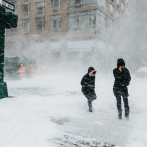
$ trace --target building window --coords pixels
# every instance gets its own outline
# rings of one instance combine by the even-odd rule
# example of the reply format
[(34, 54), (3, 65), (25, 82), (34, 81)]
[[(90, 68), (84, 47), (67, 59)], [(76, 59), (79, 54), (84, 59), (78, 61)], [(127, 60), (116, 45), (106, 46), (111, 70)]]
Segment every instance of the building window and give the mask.
[(96, 6), (98, 5), (105, 9), (106, 9), (106, 4), (107, 0), (68, 0), (68, 9), (71, 9), (83, 7)]
[(41, 11), (39, 10), (44, 10), (45, 8), (45, 2), (37, 2), (36, 5), (36, 10)]
[[(83, 30), (88, 29), (95, 28), (95, 29), (100, 26), (101, 27), (105, 28), (106, 26), (106, 14), (105, 16), (102, 12), (95, 10), (89, 10), (91, 11), (86, 11), (71, 13), (68, 14), (68, 29), (71, 30)], [(98, 11), (98, 15), (97, 13)]]
[(83, 0), (74, 0), (75, 7), (77, 8), (81, 7), (82, 1)]
[[(69, 29), (77, 29), (75, 30), (81, 29), (82, 25), (82, 14), (81, 13), (83, 12), (74, 12), (76, 13), (72, 13), (68, 14), (68, 25)], [(88, 17), (86, 21), (87, 21), (86, 23), (85, 21), (86, 25), (88, 21)]]
[(22, 5), (22, 13), (29, 13), (30, 12), (30, 8), (29, 4), (24, 4), (26, 5)]
[(113, 14), (113, 10), (114, 8), (112, 4), (110, 4), (110, 8), (111, 14)]
[(97, 6), (98, 5), (105, 8), (106, 10), (106, 4), (107, 0), (68, 0), (68, 9), (81, 8), (82, 7)]
[(61, 0), (51, 0), (52, 8), (59, 8), (61, 5)]
[[(89, 0), (81, 0), (83, 1), (79, 2), (79, 7), (81, 3), (81, 7), (87, 7), (91, 5), (96, 5), (96, 3), (95, 2), (89, 3)], [(72, 6), (76, 7), (76, 5), (74, 6), (73, 4)], [(76, 4), (78, 4), (77, 2)], [(70, 0), (70, 1), (71, 1), (72, 0)]]
[[(81, 18), (83, 19), (81, 21), (82, 29), (88, 29), (89, 27), (89, 11), (83, 11), (82, 14)], [(71, 23), (72, 23), (72, 22), (71, 21)]]
[(89, 24), (90, 28), (96, 28), (96, 14), (95, 13), (93, 14), (89, 14)]
[(122, 2), (122, 10), (124, 10), (124, 4)]
[(51, 29), (60, 29), (61, 27), (61, 15), (55, 15), (51, 16)]
[(116, 12), (116, 17), (118, 20), (119, 13), (117, 9)]
[(36, 31), (43, 30), (45, 29), (45, 18), (43, 17), (39, 17), (37, 18), (36, 19)]
[(119, 5), (119, 1), (121, 0), (117, 0), (117, 5)]
[(105, 15), (102, 13), (98, 11), (97, 20), (97, 24), (99, 27), (104, 29), (105, 27), (106, 29), (106, 15)]
[(29, 32), (30, 28), (30, 20), (28, 19), (23, 19), (22, 22), (22, 31), (25, 32)]
[(106, 28), (106, 17), (101, 16), (100, 19), (100, 26), (104, 28)]
[(99, 3), (106, 8), (107, 6), (107, 0), (98, 0)]

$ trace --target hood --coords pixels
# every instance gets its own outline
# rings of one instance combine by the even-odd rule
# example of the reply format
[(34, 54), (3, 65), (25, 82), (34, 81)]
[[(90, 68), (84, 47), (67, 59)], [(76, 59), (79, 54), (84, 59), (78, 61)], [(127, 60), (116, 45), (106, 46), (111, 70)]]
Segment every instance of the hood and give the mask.
[(125, 67), (125, 61), (121, 58), (119, 59), (118, 59), (117, 63), (117, 67), (122, 66), (124, 65)]
[(96, 70), (92, 67), (89, 67), (88, 69), (88, 73), (92, 72), (90, 71)]

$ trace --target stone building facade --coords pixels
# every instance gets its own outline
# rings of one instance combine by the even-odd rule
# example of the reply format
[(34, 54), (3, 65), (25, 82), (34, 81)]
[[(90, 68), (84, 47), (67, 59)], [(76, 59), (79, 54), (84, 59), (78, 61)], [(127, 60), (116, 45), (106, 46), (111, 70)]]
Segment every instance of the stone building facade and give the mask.
[(53, 57), (55, 62), (61, 59), (69, 60), (73, 60), (87, 56), (93, 52), (99, 52), (101, 55), (101, 50), (105, 50), (107, 45), (106, 39), (107, 33), (114, 33), (120, 27), (119, 20), (124, 18), (127, 13), (129, 6), (128, 6), (131, 0), (16, 0), (18, 1), (9, 0), (15, 3), (16, 8), (16, 12), (18, 16), (18, 25), (17, 29), (7, 30), (6, 33), (6, 56), (15, 56), (28, 57), (41, 58), (41, 59)]

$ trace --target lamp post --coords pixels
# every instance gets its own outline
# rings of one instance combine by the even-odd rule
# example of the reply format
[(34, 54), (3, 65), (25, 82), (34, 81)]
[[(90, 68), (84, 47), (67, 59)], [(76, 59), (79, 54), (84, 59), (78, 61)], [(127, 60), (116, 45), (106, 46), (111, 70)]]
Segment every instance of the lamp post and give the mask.
[(10, 10), (13, 11), (15, 10), (15, 6), (12, 4), (8, 2), (1, 0), (0, 1), (0, 99), (8, 97), (7, 85), (5, 81), (4, 83), (4, 58), (5, 42), (5, 29), (7, 28), (11, 29), (9, 28), (16, 28), (17, 26), (18, 16), (14, 14), (11, 12), (5, 12), (5, 8)]

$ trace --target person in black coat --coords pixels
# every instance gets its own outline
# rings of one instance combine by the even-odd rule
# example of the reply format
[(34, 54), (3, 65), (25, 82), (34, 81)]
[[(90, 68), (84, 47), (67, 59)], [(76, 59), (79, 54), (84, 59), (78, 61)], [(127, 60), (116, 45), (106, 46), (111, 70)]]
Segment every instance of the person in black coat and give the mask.
[(128, 100), (129, 93), (128, 95), (128, 90), (127, 86), (129, 86), (131, 79), (131, 77), (128, 69), (126, 68), (125, 67), (125, 61), (122, 59), (118, 59), (117, 66), (117, 68), (113, 70), (113, 72), (115, 80), (113, 88), (113, 91), (117, 101), (118, 116), (121, 120), (122, 116), (121, 100), (121, 95), (123, 98), (125, 110), (125, 117), (128, 118), (129, 116), (129, 112), (130, 110)]
[(93, 67), (89, 67), (88, 69), (88, 73), (85, 75), (84, 76), (81, 81), (82, 91), (82, 92), (87, 99), (88, 101), (89, 110), (90, 112), (94, 111), (92, 109), (92, 101), (96, 99), (97, 97), (95, 91), (95, 79), (96, 71)]

